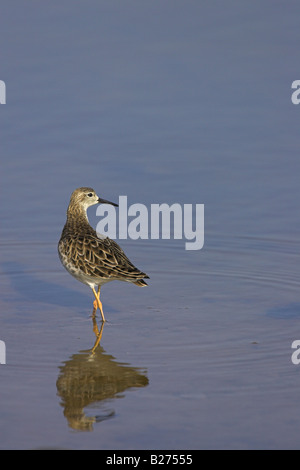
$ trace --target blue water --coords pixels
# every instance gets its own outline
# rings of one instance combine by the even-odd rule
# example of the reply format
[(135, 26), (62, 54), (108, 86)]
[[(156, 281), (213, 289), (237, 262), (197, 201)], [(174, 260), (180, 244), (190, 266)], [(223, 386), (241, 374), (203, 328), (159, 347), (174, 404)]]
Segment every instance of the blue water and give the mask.
[[(54, 1), (44, 5), (16, 0), (1, 7), (0, 24), (1, 59), (0, 78), (6, 85), (6, 105), (0, 105), (1, 205), (0, 339), (6, 343), (6, 365), (0, 365), (0, 448), (5, 449), (67, 448), (74, 449), (210, 449), (299, 448), (297, 411), (300, 367), (291, 362), (291, 343), (300, 338), (299, 205), (299, 139), (300, 107), (291, 103), (291, 83), (299, 78), (298, 55), (300, 6), (292, 1), (287, 9), (281, 2), (223, 2), (170, 1)], [(127, 195), (129, 203), (205, 204), (205, 242), (202, 251), (185, 251), (184, 240), (120, 240), (120, 244), (133, 262), (150, 276), (148, 289), (120, 283), (111, 283), (102, 288), (102, 300), (107, 319), (99, 348), (92, 359), (88, 352), (95, 340), (91, 315), (93, 298), (89, 289), (72, 278), (60, 265), (56, 249), (71, 192), (78, 186), (92, 186), (101, 197), (117, 202), (120, 195)], [(97, 225), (96, 207), (89, 209), (90, 224)]]

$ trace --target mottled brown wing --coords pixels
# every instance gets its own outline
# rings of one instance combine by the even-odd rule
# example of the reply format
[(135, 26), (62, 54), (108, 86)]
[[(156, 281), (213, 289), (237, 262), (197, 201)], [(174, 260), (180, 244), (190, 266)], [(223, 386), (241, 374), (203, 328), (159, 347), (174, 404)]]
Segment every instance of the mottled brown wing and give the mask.
[(103, 278), (121, 278), (133, 281), (148, 277), (147, 275), (136, 268), (127, 257), (121, 247), (114, 241), (108, 238), (100, 239), (90, 234), (86, 235), (73, 237), (68, 237), (64, 239), (64, 247), (65, 253), (72, 262), (76, 265), (86, 274)]

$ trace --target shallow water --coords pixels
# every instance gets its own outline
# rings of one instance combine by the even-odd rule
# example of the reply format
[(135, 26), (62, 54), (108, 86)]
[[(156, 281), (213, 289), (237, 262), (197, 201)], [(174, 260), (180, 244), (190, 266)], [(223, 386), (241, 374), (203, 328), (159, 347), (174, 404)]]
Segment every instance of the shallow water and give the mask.
[[(229, 2), (226, 11), (207, 5), (166, 1), (158, 7), (143, 1), (110, 4), (92, 1), (75, 6), (68, 1), (40, 7), (20, 3), (17, 10), (7, 5), (1, 13), (1, 42), (5, 44), (0, 78), (7, 83), (7, 104), (0, 107), (1, 133), (1, 194), (0, 339), (6, 343), (6, 365), (0, 365), (0, 448), (136, 449), (299, 448), (297, 411), (300, 368), (291, 362), (293, 340), (300, 339), (299, 262), (299, 109), (290, 102), (290, 84), (299, 77), (296, 63), (299, 7), (291, 5), (288, 12), (275, 4), (265, 17), (266, 2), (253, 2), (247, 6)], [(89, 351), (95, 341), (92, 318), (92, 296), (88, 288), (72, 279), (60, 265), (56, 247), (64, 221), (68, 199), (74, 188), (85, 185), (94, 187), (100, 196), (117, 202), (119, 195), (128, 195), (128, 203), (205, 203), (205, 244), (201, 251), (185, 251), (184, 240), (120, 240), (121, 246), (136, 265), (150, 275), (149, 288), (141, 289), (125, 283), (110, 283), (102, 288), (102, 299), (107, 321), (103, 328), (101, 342), (93, 357)], [(96, 209), (90, 208), (90, 224), (97, 225)]]

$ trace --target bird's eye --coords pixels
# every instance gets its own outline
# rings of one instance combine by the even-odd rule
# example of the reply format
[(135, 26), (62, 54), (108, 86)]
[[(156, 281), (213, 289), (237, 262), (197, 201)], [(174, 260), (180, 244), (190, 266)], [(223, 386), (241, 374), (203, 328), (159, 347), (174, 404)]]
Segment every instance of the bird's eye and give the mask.
[(86, 194), (89, 196), (87, 197), (92, 197), (94, 195), (91, 193)]

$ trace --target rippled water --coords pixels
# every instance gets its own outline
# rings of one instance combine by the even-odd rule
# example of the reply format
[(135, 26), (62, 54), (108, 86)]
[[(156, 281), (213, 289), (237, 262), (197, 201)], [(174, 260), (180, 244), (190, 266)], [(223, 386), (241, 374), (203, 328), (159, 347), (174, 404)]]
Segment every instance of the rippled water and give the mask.
[[(299, 78), (294, 59), (299, 32), (296, 5), (286, 11), (275, 5), (267, 18), (261, 15), (262, 2), (238, 6), (230, 1), (226, 11), (190, 2), (166, 2), (159, 8), (143, 1), (125, 6), (94, 1), (76, 6), (67, 1), (37, 8), (34, 4), (14, 10), (7, 5), (2, 13), (3, 67), (0, 72), (9, 92), (6, 105), (1, 107), (1, 190), (0, 339), (6, 343), (6, 365), (0, 365), (0, 448), (143, 449), (298, 448), (299, 421), (297, 417), (299, 369), (291, 360), (293, 340), (300, 339), (299, 262), (299, 109), (290, 102), (290, 81)], [(91, 319), (93, 297), (89, 289), (72, 278), (61, 266), (56, 252), (70, 193), (81, 185), (93, 186), (101, 197), (117, 201), (119, 195), (128, 195), (128, 203), (205, 203), (205, 244), (201, 251), (185, 251), (184, 240), (120, 240), (120, 244), (133, 262), (150, 276), (148, 289), (122, 283), (104, 285), (101, 296), (107, 321), (101, 333), (101, 342), (94, 355), (90, 354), (99, 328)], [(96, 227), (95, 207), (88, 212), (91, 224)]]
[[(299, 275), (297, 264), (299, 244), (295, 242), (244, 237), (234, 237), (223, 243), (221, 237), (210, 235), (211, 246), (187, 259), (187, 253), (176, 244), (160, 248), (150, 243), (128, 243), (130, 251), (147, 266), (151, 276), (149, 289), (115, 283), (104, 287), (102, 297), (108, 320), (103, 329), (101, 343), (94, 356), (87, 350), (93, 346), (95, 339), (91, 315), (92, 299), (87, 288), (76, 284), (59, 266), (50, 244), (40, 245), (40, 254), (44, 254), (46, 263), (40, 271), (28, 264), (7, 266), (1, 277), (3, 306), (1, 323), (7, 346), (7, 365), (2, 367), (1, 403), (7, 403), (1, 413), (4, 430), (4, 447), (25, 447), (48, 446), (86, 448), (226, 448), (297, 446), (289, 431), (299, 426), (294, 416), (299, 376), (297, 367), (291, 363), (291, 342), (298, 337), (300, 311), (298, 299)], [(11, 245), (6, 245), (7, 255), (32, 257), (33, 244)], [(277, 426), (286, 431), (280, 436)], [(74, 436), (73, 430), (82, 432)]]

